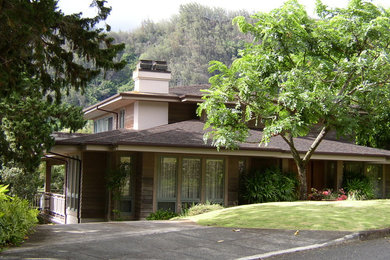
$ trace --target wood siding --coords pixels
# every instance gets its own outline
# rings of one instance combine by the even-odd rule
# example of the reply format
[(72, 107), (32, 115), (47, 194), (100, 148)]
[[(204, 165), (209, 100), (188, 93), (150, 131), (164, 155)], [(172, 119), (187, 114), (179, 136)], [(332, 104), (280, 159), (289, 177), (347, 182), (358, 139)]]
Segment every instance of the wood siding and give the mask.
[(81, 216), (82, 220), (84, 218), (105, 219), (106, 195), (106, 186), (105, 177), (107, 166), (107, 158), (108, 154), (104, 152), (83, 152), (82, 173), (82, 193)]
[(198, 118), (196, 114), (197, 104), (191, 103), (169, 103), (168, 110), (168, 122), (169, 124), (188, 120), (196, 119)]
[(238, 205), (239, 195), (239, 178), (240, 180), (239, 171), (239, 162), (240, 158), (238, 157), (229, 157), (228, 164), (228, 206), (234, 206)]

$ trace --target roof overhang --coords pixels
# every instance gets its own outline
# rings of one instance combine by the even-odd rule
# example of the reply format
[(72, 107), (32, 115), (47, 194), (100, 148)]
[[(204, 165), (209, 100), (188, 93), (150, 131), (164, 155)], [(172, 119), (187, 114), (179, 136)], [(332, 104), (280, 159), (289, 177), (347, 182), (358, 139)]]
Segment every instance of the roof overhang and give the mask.
[[(55, 145), (51, 150), (51, 152), (62, 153), (74, 153), (82, 151), (90, 151), (121, 152), (125, 151), (142, 152), (168, 153), (173, 154), (185, 154), (208, 155), (231, 156), (269, 157), (292, 159), (292, 155), (286, 151), (267, 151), (255, 149), (228, 150), (222, 149), (218, 150), (214, 148), (188, 147), (144, 145), (98, 145), (86, 144), (84, 145)], [(355, 161), (372, 163), (377, 164), (390, 164), (390, 159), (385, 156), (381, 156), (344, 154), (339, 153), (337, 154), (314, 153), (311, 159), (318, 160), (345, 161)]]
[(97, 118), (107, 113), (107, 112), (98, 109), (102, 109), (112, 111), (120, 109), (120, 108), (131, 104), (137, 101), (143, 101), (166, 102), (181, 102), (180, 98), (176, 95), (168, 94), (142, 93), (133, 91), (131, 92), (125, 92), (117, 94), (98, 103), (83, 110), (85, 119), (89, 120)]

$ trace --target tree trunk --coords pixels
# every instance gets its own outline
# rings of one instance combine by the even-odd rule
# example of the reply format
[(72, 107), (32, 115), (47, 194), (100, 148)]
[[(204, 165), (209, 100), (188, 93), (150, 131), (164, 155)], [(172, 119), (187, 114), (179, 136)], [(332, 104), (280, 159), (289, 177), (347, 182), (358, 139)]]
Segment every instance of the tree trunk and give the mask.
[(297, 163), (298, 172), (299, 186), (299, 199), (302, 200), (307, 200), (307, 186), (306, 169), (306, 165), (302, 165)]

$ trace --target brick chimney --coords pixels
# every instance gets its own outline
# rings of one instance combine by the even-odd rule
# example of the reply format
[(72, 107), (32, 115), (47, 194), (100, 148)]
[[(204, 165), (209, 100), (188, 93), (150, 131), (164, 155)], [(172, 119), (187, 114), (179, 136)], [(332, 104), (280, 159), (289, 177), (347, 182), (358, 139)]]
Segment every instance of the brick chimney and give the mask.
[(139, 92), (154, 93), (158, 93), (169, 94), (169, 82), (171, 78), (171, 73), (168, 69), (167, 63), (168, 62), (164, 61), (140, 60), (135, 71), (133, 73), (133, 77), (135, 85), (133, 90)]

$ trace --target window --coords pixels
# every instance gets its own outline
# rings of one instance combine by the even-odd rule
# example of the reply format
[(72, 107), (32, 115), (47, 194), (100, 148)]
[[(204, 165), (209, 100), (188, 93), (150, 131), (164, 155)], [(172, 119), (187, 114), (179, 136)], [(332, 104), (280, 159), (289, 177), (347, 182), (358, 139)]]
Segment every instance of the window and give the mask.
[(360, 162), (349, 162), (345, 161), (344, 164), (344, 173), (350, 173), (363, 174), (364, 172), (364, 163)]
[(182, 175), (181, 194), (182, 208), (187, 208), (194, 203), (199, 203), (201, 196), (201, 159), (197, 158), (183, 158), (182, 163)]
[[(225, 176), (224, 169), (224, 159), (215, 159), (188, 157), (162, 156), (159, 160), (157, 178), (157, 209), (176, 211), (176, 209), (185, 209), (195, 204), (208, 201), (214, 203), (224, 204), (224, 180)], [(206, 184), (202, 187), (202, 182)], [(180, 193), (180, 198), (176, 195)]]
[(216, 203), (223, 203), (224, 197), (224, 164), (222, 159), (206, 159), (206, 195), (206, 201), (208, 201)]
[[(119, 204), (119, 209), (121, 213), (121, 215), (131, 215), (132, 211), (133, 203), (132, 198), (133, 200), (133, 189), (134, 191), (133, 185), (134, 179), (133, 181), (133, 176), (129, 175), (126, 179), (122, 187), (121, 188), (121, 194)], [(131, 157), (129, 156), (121, 156), (120, 159), (121, 167), (125, 170), (130, 172), (131, 170)]]
[(158, 209), (170, 210), (175, 212), (176, 206), (176, 200), (177, 178), (177, 157), (160, 157), (160, 167), (158, 175), (158, 184), (157, 201), (157, 205)]
[(125, 110), (120, 110), (119, 117), (119, 128), (124, 128), (125, 126), (124, 121), (125, 123)]
[(105, 131), (109, 131), (113, 129), (113, 117), (107, 117), (105, 118), (99, 119), (94, 121), (94, 133), (104, 132)]
[(80, 156), (75, 156), (75, 159), (70, 159), (67, 164), (67, 185), (66, 190), (67, 188), (66, 197), (66, 202), (67, 208), (68, 208), (73, 211), (76, 211), (78, 207), (79, 189), (80, 165), (80, 161), (78, 161), (79, 157)]
[(366, 173), (368, 177), (371, 181), (372, 185), (373, 185), (375, 194), (375, 198), (383, 198), (383, 170), (382, 165), (374, 164), (369, 164), (366, 169)]

